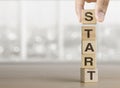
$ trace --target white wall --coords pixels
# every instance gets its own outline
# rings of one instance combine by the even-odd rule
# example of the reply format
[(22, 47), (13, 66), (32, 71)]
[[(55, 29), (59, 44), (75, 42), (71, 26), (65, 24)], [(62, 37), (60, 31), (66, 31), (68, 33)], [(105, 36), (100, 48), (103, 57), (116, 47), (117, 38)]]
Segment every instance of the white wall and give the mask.
[[(73, 60), (77, 61), (80, 60), (81, 47), (80, 41), (81, 35), (80, 24), (78, 21), (75, 11), (75, 4), (74, 0), (68, 0), (64, 1), (62, 0), (58, 1), (52, 0), (51, 1), (45, 0), (33, 0), (28, 1), (24, 0), (20, 1), (14, 0), (9, 1), (5, 0), (7, 1), (0, 1), (0, 54), (0, 60), (1, 62), (6, 61), (61, 61), (59, 60), (65, 61), (69, 61)], [(98, 23), (97, 26), (97, 31), (98, 53), (97, 55), (98, 61), (119, 61), (120, 52), (119, 31), (119, 26), (120, 22), (119, 18), (120, 14), (120, 1), (115, 1), (111, 0), (110, 3), (107, 14), (106, 15), (105, 21), (102, 23)], [(86, 8), (94, 8), (95, 4), (94, 3), (90, 4), (86, 3), (85, 9)]]

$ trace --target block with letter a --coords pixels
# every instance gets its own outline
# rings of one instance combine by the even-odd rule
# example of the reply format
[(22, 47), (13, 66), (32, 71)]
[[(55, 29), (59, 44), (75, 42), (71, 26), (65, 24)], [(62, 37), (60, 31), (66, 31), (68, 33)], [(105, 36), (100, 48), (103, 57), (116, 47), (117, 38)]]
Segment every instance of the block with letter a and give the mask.
[(82, 53), (85, 54), (95, 54), (96, 52), (96, 41), (82, 41)]

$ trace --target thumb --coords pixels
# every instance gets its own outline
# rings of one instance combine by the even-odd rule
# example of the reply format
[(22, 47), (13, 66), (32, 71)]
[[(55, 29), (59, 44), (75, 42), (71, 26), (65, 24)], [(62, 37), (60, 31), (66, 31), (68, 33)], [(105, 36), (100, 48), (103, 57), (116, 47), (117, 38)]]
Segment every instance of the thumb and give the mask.
[(95, 14), (96, 12), (96, 17), (97, 21), (101, 22), (104, 21), (105, 16), (109, 2), (109, 0), (97, 0)]

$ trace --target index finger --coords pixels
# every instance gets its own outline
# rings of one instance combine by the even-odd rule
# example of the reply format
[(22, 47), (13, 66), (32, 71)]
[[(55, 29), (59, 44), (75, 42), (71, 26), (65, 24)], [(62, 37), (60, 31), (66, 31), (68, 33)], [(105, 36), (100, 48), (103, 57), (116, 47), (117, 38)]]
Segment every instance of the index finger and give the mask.
[(76, 11), (77, 15), (80, 22), (81, 22), (81, 17), (82, 11), (84, 8), (84, 6), (85, 0), (77, 0), (75, 1)]

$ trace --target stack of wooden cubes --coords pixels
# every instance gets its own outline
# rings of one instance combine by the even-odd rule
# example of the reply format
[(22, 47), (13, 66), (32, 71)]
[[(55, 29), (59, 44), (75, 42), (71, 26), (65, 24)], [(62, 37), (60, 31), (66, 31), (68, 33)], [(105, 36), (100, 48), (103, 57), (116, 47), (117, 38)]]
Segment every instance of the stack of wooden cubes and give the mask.
[(81, 30), (82, 28), (82, 34), (81, 49), (82, 49), (81, 53), (82, 51), (81, 56), (81, 69), (80, 67), (81, 73), (81, 82), (97, 82), (98, 80), (98, 70), (96, 66), (96, 21), (95, 14), (95, 10), (83, 10), (82, 13), (82, 25), (83, 23)]

